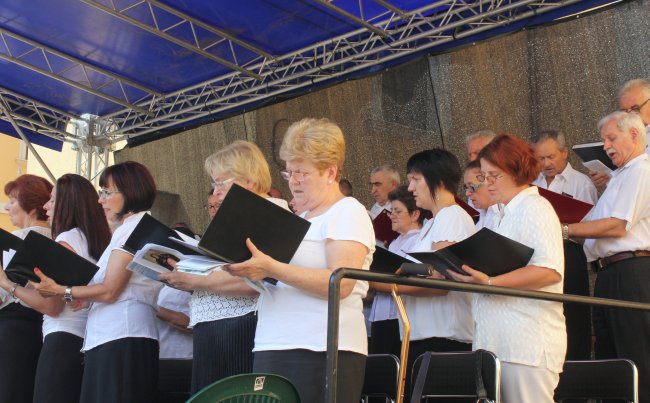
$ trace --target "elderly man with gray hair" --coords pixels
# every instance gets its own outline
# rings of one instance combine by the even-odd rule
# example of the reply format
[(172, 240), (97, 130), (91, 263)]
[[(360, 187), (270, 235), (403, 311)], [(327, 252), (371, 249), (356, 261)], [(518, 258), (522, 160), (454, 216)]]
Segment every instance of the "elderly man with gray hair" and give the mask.
[(469, 161), (475, 161), (479, 153), (492, 139), (496, 137), (496, 133), (491, 130), (482, 130), (469, 135), (468, 135), (465, 140)]
[[(618, 98), (619, 110), (630, 113), (638, 113), (646, 128), (646, 139), (645, 152), (650, 155), (650, 81), (643, 79), (634, 79), (626, 82), (619, 91)], [(603, 189), (609, 180), (609, 176), (607, 174), (591, 171), (589, 175), (594, 183), (599, 189)]]
[[(646, 127), (639, 114), (617, 111), (603, 118), (598, 125), (605, 151), (617, 167), (599, 201), (582, 222), (562, 225), (563, 237), (584, 239), (584, 249), (588, 260), (596, 263), (598, 271), (594, 295), (598, 297), (612, 298), (646, 303), (650, 303), (650, 163), (650, 157), (645, 153), (646, 141)], [(634, 361), (639, 371), (640, 402), (650, 402), (650, 313), (645, 311), (594, 307), (593, 312), (594, 329), (596, 334), (596, 358), (626, 358)]]
[(371, 171), (370, 180), (371, 193), (376, 203), (370, 208), (369, 212), (372, 219), (376, 217), (384, 210), (391, 211), (391, 203), (388, 202), (388, 194), (399, 186), (400, 182), (400, 176), (398, 171), (390, 165), (382, 165), (375, 168)]

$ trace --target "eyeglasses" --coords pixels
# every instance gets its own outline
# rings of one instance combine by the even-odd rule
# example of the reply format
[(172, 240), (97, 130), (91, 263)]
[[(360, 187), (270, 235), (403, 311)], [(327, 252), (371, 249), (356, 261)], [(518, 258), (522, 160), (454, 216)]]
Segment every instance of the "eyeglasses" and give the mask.
[(650, 101), (650, 98), (646, 99), (642, 104), (638, 105), (634, 105), (631, 107), (622, 109), (620, 110), (628, 113), (637, 112), (635, 113), (640, 113), (641, 109)]
[(218, 206), (217, 205), (209, 204), (207, 205), (205, 205), (204, 208), (206, 210), (216, 210)]
[(293, 171), (287, 170), (281, 170), (280, 174), (282, 178), (288, 181), (293, 177), (296, 181), (301, 182), (307, 177), (311, 174), (308, 172)]
[(477, 176), (476, 174), (476, 179), (483, 184), (483, 183), (487, 182), (494, 183), (505, 175), (502, 174), (492, 175), (478, 174)]
[(111, 190), (103, 188), (101, 188), (98, 192), (99, 198), (107, 198), (112, 195), (116, 193), (121, 193), (121, 191), (117, 190)]
[[(464, 187), (465, 192), (474, 193), (481, 187), (486, 183), (483, 181), (478, 182), (480, 183), (472, 184), (465, 184)], [(478, 177), (483, 175), (477, 175), (477, 179)]]
[(223, 190), (227, 185), (235, 180), (235, 178), (231, 178), (221, 181), (217, 181), (213, 180), (211, 181), (211, 185), (214, 190)]

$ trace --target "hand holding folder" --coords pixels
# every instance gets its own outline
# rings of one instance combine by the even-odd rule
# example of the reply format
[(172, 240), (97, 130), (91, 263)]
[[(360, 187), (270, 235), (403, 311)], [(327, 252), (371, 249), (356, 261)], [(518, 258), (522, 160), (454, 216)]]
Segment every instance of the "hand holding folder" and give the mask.
[(469, 275), (461, 267), (466, 265), (486, 274), (491, 277), (506, 273), (522, 267), (526, 266), (533, 254), (534, 250), (527, 246), (499, 234), (487, 228), (484, 228), (464, 240), (439, 250), (430, 252), (409, 252), (408, 254), (423, 263), (427, 263), (448, 279), (454, 280), (448, 271), (452, 271), (464, 275)]
[(59, 284), (69, 286), (76, 286), (87, 285), (98, 270), (96, 265), (51, 239), (31, 230), (25, 238), (10, 263), (5, 269), (8, 278), (23, 286), (29, 281), (40, 282), (34, 271), (37, 266), (43, 273)]

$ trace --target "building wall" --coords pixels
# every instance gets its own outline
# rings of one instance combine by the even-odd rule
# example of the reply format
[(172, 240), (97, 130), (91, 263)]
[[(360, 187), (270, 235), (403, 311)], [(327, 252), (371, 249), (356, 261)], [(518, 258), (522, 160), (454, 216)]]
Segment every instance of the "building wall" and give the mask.
[[(575, 20), (529, 30), (494, 39), (448, 53), (426, 57), (366, 78), (347, 82), (166, 138), (119, 152), (115, 160), (137, 160), (151, 168), (160, 190), (179, 195), (177, 209), (187, 215), (190, 225), (201, 232), (207, 224), (207, 216), (203, 208), (209, 188), (209, 179), (203, 171), (203, 162), (209, 154), (236, 139), (249, 139), (257, 142), (269, 161), (275, 185), (290, 199), (288, 189), (277, 173), (283, 166), (277, 154), (284, 132), (290, 123), (304, 117), (326, 117), (338, 123), (346, 136), (348, 150), (343, 176), (353, 183), (354, 195), (367, 205), (371, 204), (368, 183), (369, 170), (380, 164), (393, 163), (404, 175), (405, 163), (414, 152), (433, 147), (443, 147), (455, 153), (463, 164), (467, 161), (464, 148), (465, 135), (487, 128), (500, 132), (510, 132), (526, 138), (540, 130), (563, 129), (572, 144), (598, 140), (597, 119), (616, 109), (616, 90), (628, 79), (650, 76), (647, 66), (647, 56), (650, 52), (650, 0), (639, 0), (625, 3), (606, 11)], [(581, 167), (572, 155), (573, 166)]]
[(8, 231), (12, 231), (16, 229), (11, 223), (8, 215), (5, 210), (5, 205), (8, 201), (8, 197), (4, 193), (4, 185), (26, 171), (26, 161), (19, 160), (20, 145), (20, 141), (12, 137), (4, 135), (0, 135), (0, 228)]

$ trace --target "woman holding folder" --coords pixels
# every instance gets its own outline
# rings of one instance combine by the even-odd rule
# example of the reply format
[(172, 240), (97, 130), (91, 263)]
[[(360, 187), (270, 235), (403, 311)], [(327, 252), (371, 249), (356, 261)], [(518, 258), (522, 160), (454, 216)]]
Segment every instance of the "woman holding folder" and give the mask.
[[(257, 317), (256, 312), (258, 293), (250, 287), (240, 278), (232, 276), (226, 272), (218, 270), (206, 276), (182, 273), (176, 271), (160, 275), (161, 279), (167, 281), (174, 287), (188, 291), (194, 291), (190, 300), (190, 327), (193, 327), (193, 359), (191, 392), (195, 393), (211, 383), (226, 377), (252, 371), (253, 361), (252, 351)], [(272, 182), (269, 167), (260, 149), (252, 142), (237, 140), (209, 156), (205, 162), (205, 170), (211, 178), (216, 204), (220, 206), (230, 189), (233, 183), (251, 191), (288, 210), (288, 204), (285, 200), (268, 197)]]
[(136, 162), (128, 161), (105, 168), (100, 177), (99, 202), (108, 220), (119, 225), (115, 230), (108, 245), (97, 262), (99, 269), (88, 285), (71, 287), (58, 284), (37, 270), (41, 282), (33, 286), (44, 296), (63, 296), (68, 300), (80, 300), (84, 303), (90, 303), (84, 342), (84, 369), (80, 402), (152, 402), (156, 400), (158, 368), (158, 336), (156, 318), (156, 301), (161, 284), (126, 269), (134, 256), (121, 248), (143, 216), (152, 205), (156, 195), (156, 188), (153, 178), (145, 166)]
[[(328, 282), (332, 271), (341, 267), (369, 269), (375, 246), (374, 231), (365, 207), (354, 198), (343, 196), (338, 185), (345, 156), (345, 141), (340, 128), (326, 119), (307, 119), (292, 124), (288, 129), (280, 149), (280, 156), (286, 163), (286, 170), (281, 172), (298, 204), (306, 210), (300, 215), (312, 224), (289, 264), (279, 262), (258, 250), (251, 241), (246, 242), (253, 257), (245, 262), (229, 265), (228, 270), (233, 274), (259, 280), (268, 277), (278, 279), (277, 285), (267, 285), (268, 292), (260, 294), (254, 352), (254, 372), (276, 373), (287, 378), (297, 387), (302, 402), (318, 403), (324, 401), (325, 387)], [(367, 339), (361, 302), (368, 289), (367, 282), (344, 279), (341, 283), (340, 330), (337, 402), (359, 402), (364, 377)]]
[[(62, 403), (78, 401), (81, 388), (83, 354), (81, 352), (86, 325), (87, 311), (74, 309), (61, 298), (44, 298), (34, 289), (17, 286), (6, 277), (4, 273), (0, 273), (0, 286), (7, 291), (15, 286), (14, 294), (22, 301), (43, 314), (43, 343), (36, 372), (33, 403), (42, 402)], [(96, 262), (110, 241), (111, 235), (106, 219), (100, 206), (97, 202), (97, 194), (92, 184), (86, 179), (78, 175), (67, 174), (59, 178), (51, 193), (50, 199), (43, 207), (47, 215), (47, 221), (50, 225), (53, 238), (62, 245), (90, 261)]]
[[(526, 266), (498, 276), (490, 277), (465, 265), (463, 269), (471, 275), (467, 276), (451, 273), (459, 281), (560, 293), (563, 289), (563, 255), (562, 232), (557, 215), (548, 201), (538, 194), (537, 188), (529, 185), (540, 171), (540, 165), (529, 145), (521, 139), (510, 135), (501, 135), (493, 140), (479, 154), (481, 169), (478, 179), (485, 183), (492, 198), (497, 202), (505, 205), (502, 220), (494, 230), (498, 233), (534, 249), (534, 253)], [(566, 349), (566, 334), (562, 303), (484, 294), (476, 294), (473, 305), (476, 328), (473, 348), (493, 351), (501, 361), (501, 396), (504, 403), (533, 402), (553, 402), (553, 394), (563, 366)]]
[[(34, 379), (37, 363), (42, 344), (42, 314), (21, 303), (16, 293), (17, 287), (12, 283), (6, 288), (0, 288), (0, 401), (16, 403), (31, 402), (33, 397)], [(12, 233), (20, 238), (25, 238), (29, 231), (34, 231), (49, 237), (51, 233), (46, 221), (46, 213), (43, 206), (49, 198), (52, 186), (46, 179), (33, 175), (25, 174), (6, 184), (4, 190), (10, 201), (4, 205), (12, 224), (20, 229)], [(6, 267), (13, 256), (14, 252), (3, 252), (2, 264)], [(0, 267), (1, 274), (4, 278), (4, 268)]]

